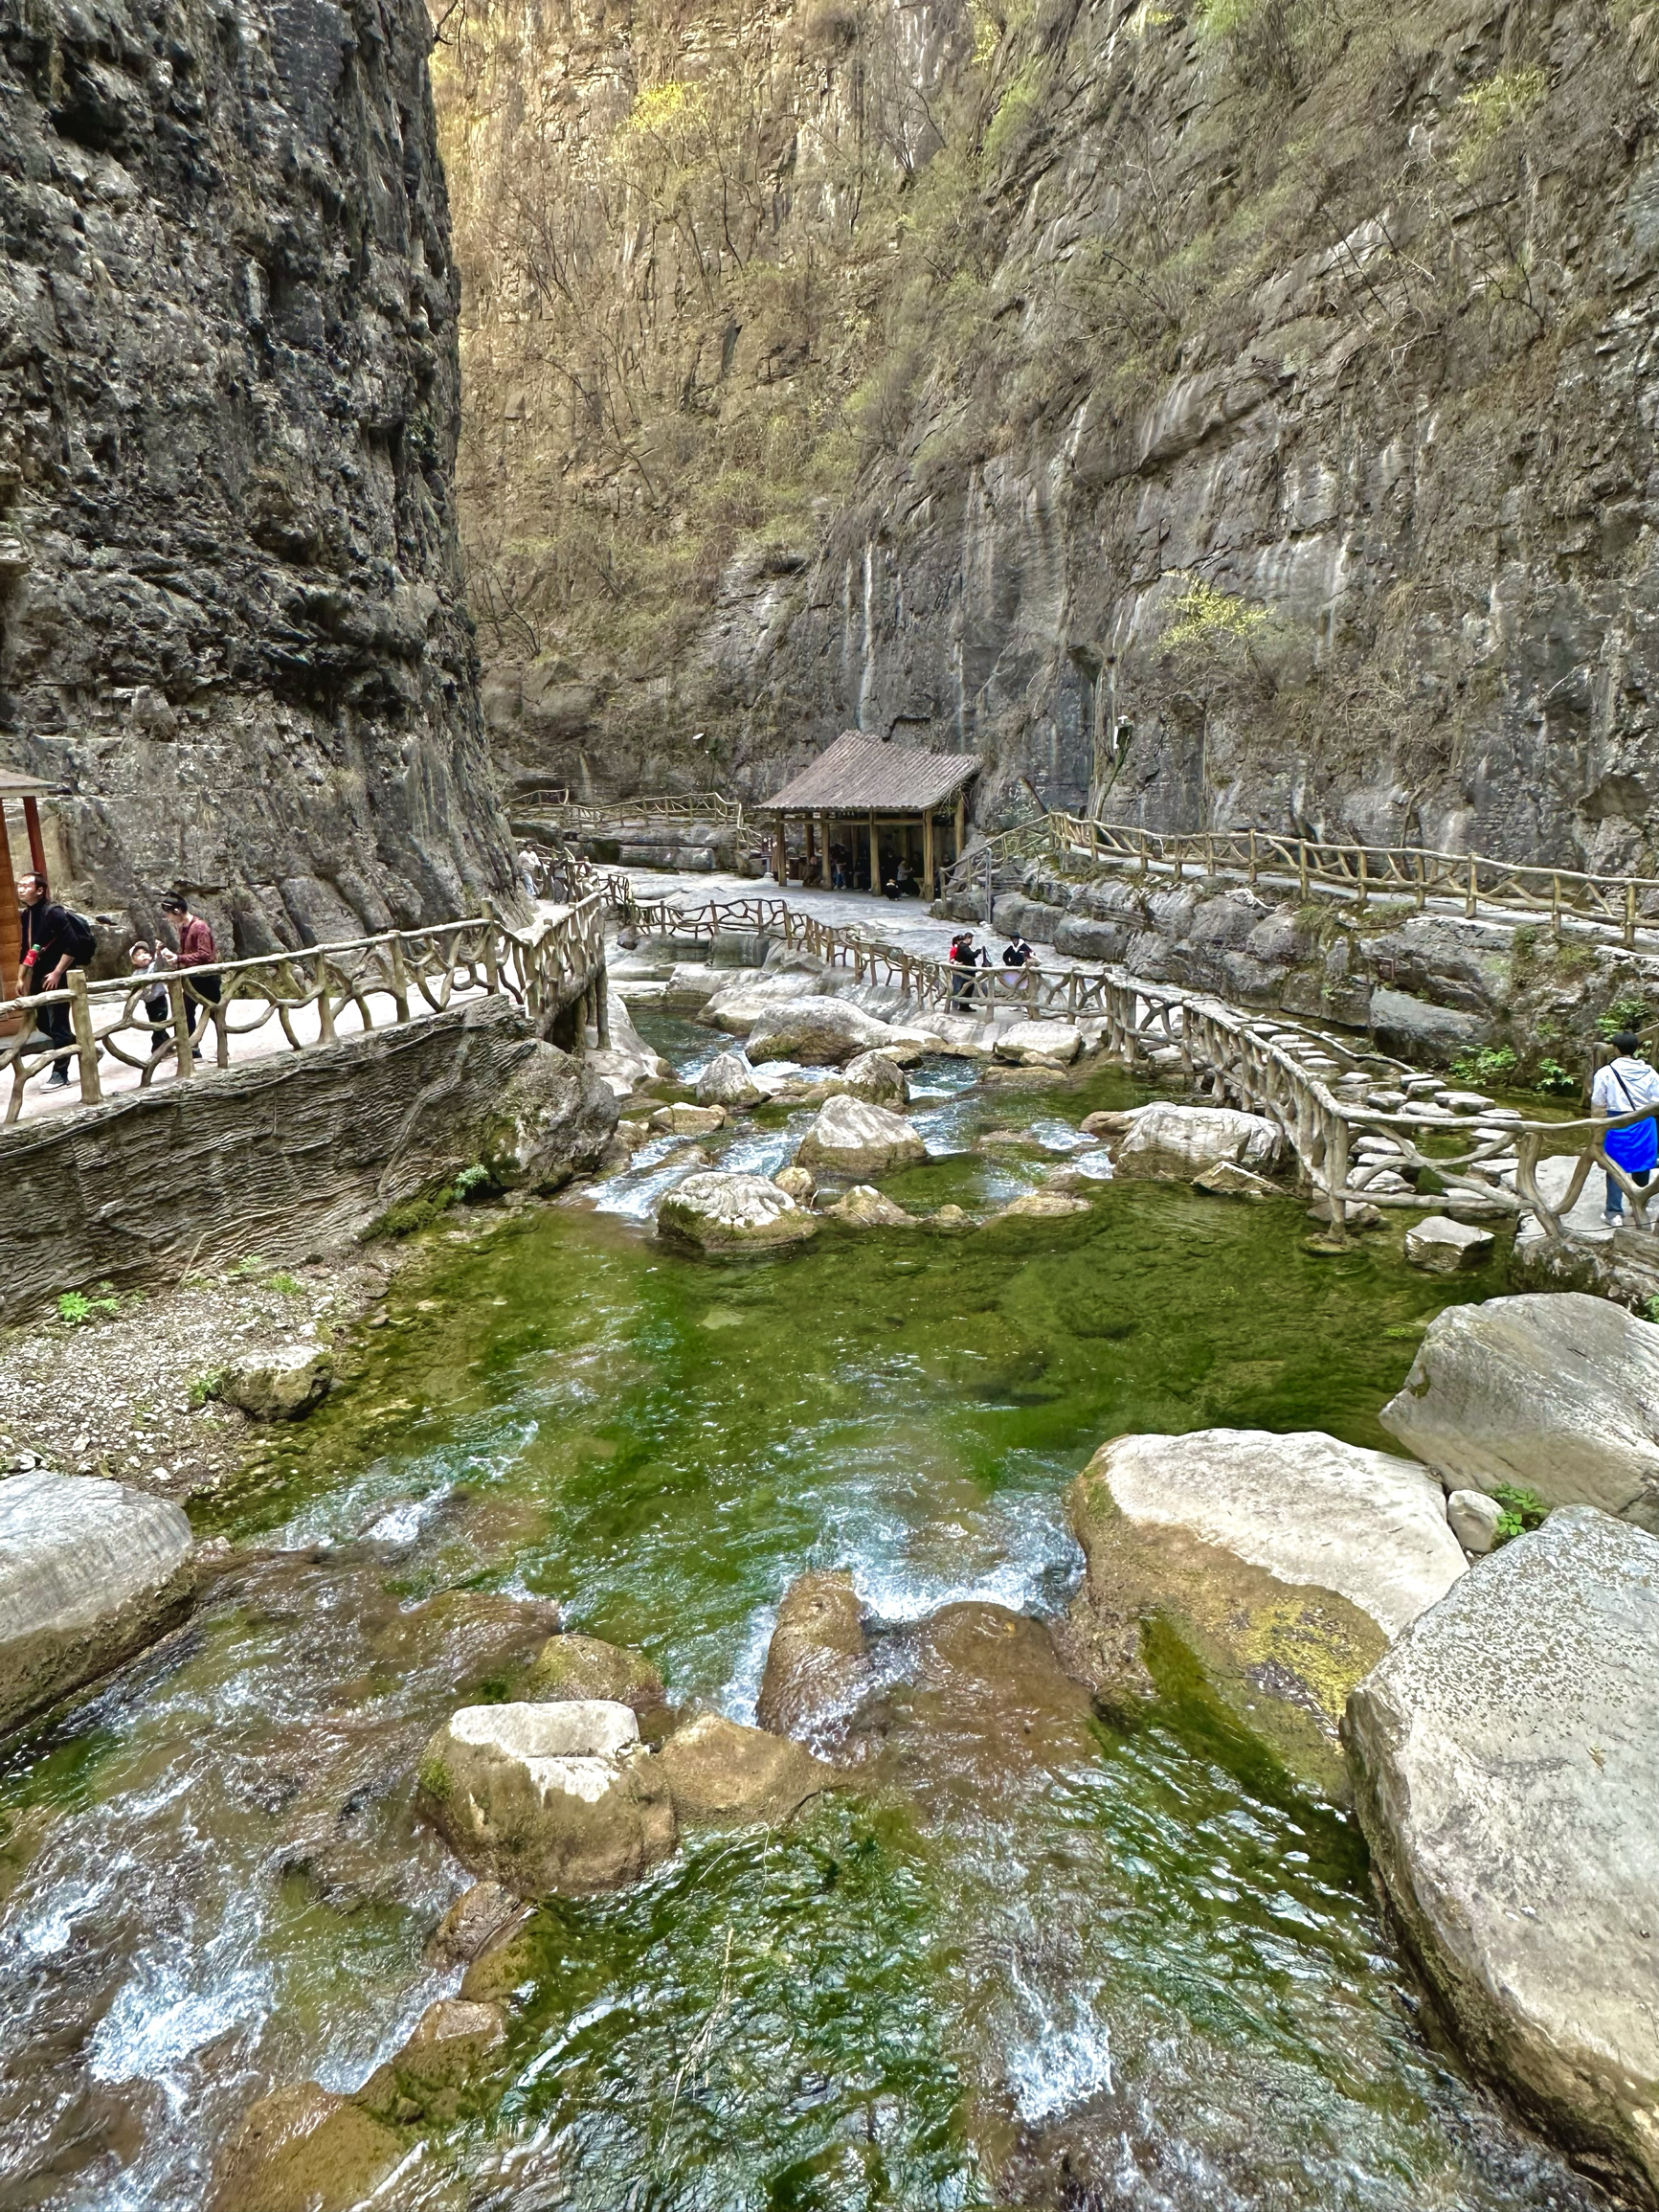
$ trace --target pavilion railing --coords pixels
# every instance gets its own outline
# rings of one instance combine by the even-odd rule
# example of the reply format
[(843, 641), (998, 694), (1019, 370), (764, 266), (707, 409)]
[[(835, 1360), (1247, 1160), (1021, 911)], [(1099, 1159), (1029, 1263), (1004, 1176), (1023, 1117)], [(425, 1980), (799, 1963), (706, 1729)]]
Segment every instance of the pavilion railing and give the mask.
[[(0, 1084), (6, 1084), (4, 1123), (17, 1122), (32, 1086), (44, 1086), (57, 1065), (78, 1072), (80, 1104), (100, 1103), (116, 1070), (136, 1072), (136, 1089), (147, 1089), (164, 1070), (172, 1080), (192, 1078), (200, 1061), (229, 1067), (234, 1041), (262, 1033), (271, 1050), (300, 1051), (382, 1027), (409, 1023), (473, 997), (504, 996), (537, 1021), (559, 1009), (578, 986), (599, 991), (609, 888), (589, 891), (566, 911), (518, 931), (491, 913), (432, 928), (387, 933), (246, 959), (219, 961), (209, 971), (175, 969), (92, 982), (76, 969), (60, 990), (0, 1002)], [(38, 1023), (60, 1008), (68, 1014), (71, 1043), (56, 1048)], [(205, 973), (217, 981), (217, 995), (199, 979)]]
[[(1186, 1078), (1213, 1097), (1272, 1120), (1315, 1194), (1328, 1200), (1334, 1240), (1345, 1241), (1352, 1208), (1458, 1209), (1535, 1217), (1547, 1239), (1566, 1237), (1566, 1218), (1594, 1173), (1608, 1173), (1631, 1206), (1631, 1230), (1644, 1232), (1659, 1191), (1639, 1185), (1605, 1155), (1606, 1134), (1659, 1117), (1655, 1106), (1607, 1120), (1537, 1121), (1508, 1109), (1462, 1114), (1408, 1097), (1393, 1110), (1336, 1095), (1332, 1083), (1379, 1091), (1403, 1071), (1379, 1055), (1273, 1017), (1253, 1016), (1215, 999), (1140, 979), (1118, 967), (974, 969), (880, 944), (795, 910), (779, 897), (753, 896), (686, 908), (669, 899), (640, 901), (626, 876), (610, 877), (604, 894), (637, 930), (675, 942), (703, 946), (724, 932), (760, 932), (852, 973), (855, 983), (889, 992), (916, 1012), (935, 1010), (984, 1019), (1002, 1009), (1032, 1019), (1099, 1022), (1104, 1048), (1128, 1061), (1175, 1050)], [(1571, 1160), (1562, 1181), (1538, 1179), (1545, 1158)], [(1372, 1178), (1386, 1166), (1408, 1186), (1395, 1192), (1376, 1187)]]

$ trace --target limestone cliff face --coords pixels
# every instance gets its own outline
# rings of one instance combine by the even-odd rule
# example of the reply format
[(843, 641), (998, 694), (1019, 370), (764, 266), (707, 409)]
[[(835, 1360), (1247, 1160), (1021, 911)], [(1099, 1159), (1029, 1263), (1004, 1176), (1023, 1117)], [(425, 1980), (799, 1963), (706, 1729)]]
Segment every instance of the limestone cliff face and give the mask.
[[(807, 182), (819, 167), (817, 115), (841, 100), (891, 11), (846, 9), (841, 42), (788, 108), (790, 203), (761, 255), (786, 275), (814, 253), (843, 289), (785, 372), (815, 415), (803, 497), (721, 540), (658, 478), (661, 543), (706, 546), (701, 606), (668, 651), (608, 662), (578, 593), (535, 641), (488, 640), (504, 735), (550, 768), (621, 781), (694, 769), (674, 734), (704, 728), (733, 779), (764, 789), (841, 726), (979, 749), (988, 764), (980, 813), (995, 820), (1027, 779), (1042, 797), (1168, 828), (1235, 822), (1615, 867), (1659, 867), (1654, 349), (1659, 337), (1659, 38), (1653, 14), (1615, 0), (1410, 0), (1384, 11), (1354, 0), (1045, 0), (971, 14), (966, 34), (907, 78), (930, 119), (909, 169), (890, 152), (870, 191), (882, 253), (843, 249)], [(717, 419), (751, 407), (763, 371), (745, 355), (749, 271), (724, 291), (737, 331), (702, 404)], [(617, 512), (650, 511), (654, 495), (620, 459), (604, 477)], [(664, 347), (683, 311), (666, 292), (649, 301), (640, 327)]]
[(457, 289), (426, 72), (429, 28), (415, 0), (0, 0), (0, 756), (67, 791), (53, 806), (61, 867), (73, 895), (152, 927), (157, 892), (188, 885), (239, 954), (475, 911), (481, 894), (511, 882), (504, 829), (492, 796), (453, 521)]

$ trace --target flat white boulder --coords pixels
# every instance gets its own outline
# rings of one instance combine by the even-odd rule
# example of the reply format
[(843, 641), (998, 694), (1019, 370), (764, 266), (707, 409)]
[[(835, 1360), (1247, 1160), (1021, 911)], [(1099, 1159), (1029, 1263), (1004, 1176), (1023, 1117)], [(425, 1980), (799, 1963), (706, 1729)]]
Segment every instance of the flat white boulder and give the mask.
[(696, 1087), (697, 1101), (702, 1106), (718, 1105), (727, 1108), (751, 1107), (762, 1102), (767, 1095), (755, 1081), (753, 1072), (745, 1055), (737, 1051), (726, 1051), (717, 1055), (700, 1073)]
[(698, 1020), (733, 1035), (746, 1036), (755, 1023), (783, 1004), (796, 999), (820, 995), (823, 982), (819, 975), (794, 971), (772, 975), (758, 975), (751, 971), (729, 976), (701, 1003)]
[(1369, 1614), (1391, 1640), (1467, 1571), (1467, 1561), (1448, 1525), (1441, 1484), (1414, 1461), (1350, 1445), (1322, 1433), (1210, 1430), (1180, 1436), (1132, 1435), (1117, 1438), (1099, 1457), (1113, 1500), (1128, 1519), (1144, 1526), (1177, 1525), (1289, 1583), (1331, 1590)]
[(1502, 1484), (1530, 1489), (1550, 1504), (1590, 1504), (1651, 1529), (1659, 1527), (1659, 1327), (1604, 1299), (1573, 1291), (1513, 1296), (1446, 1309), (1431, 1321), (1403, 1388), (1380, 1411), (1381, 1424), (1420, 1459), (1445, 1476), (1448, 1487), (1493, 1490)]
[(464, 1864), (522, 1896), (594, 1894), (637, 1881), (674, 1848), (677, 1828), (666, 1784), (639, 1741), (638, 1718), (629, 1704), (604, 1700), (570, 1700), (547, 1704), (523, 1703), (462, 1707), (428, 1742), (417, 1772), (417, 1803)]
[(1158, 1101), (1130, 1113), (1123, 1132), (1110, 1139), (1115, 1171), (1122, 1176), (1190, 1180), (1224, 1162), (1259, 1170), (1272, 1167), (1280, 1152), (1280, 1137), (1275, 1125), (1265, 1117), (1233, 1109)]
[(0, 1732), (111, 1671), (175, 1625), (188, 1612), (194, 1590), (193, 1542), (188, 1519), (178, 1505), (104, 1479), (37, 1470), (0, 1480)]
[(749, 1030), (748, 1056), (756, 1064), (784, 1058), (808, 1066), (838, 1066), (868, 1050), (885, 1048), (891, 1040), (890, 1026), (843, 1000), (831, 997), (798, 998), (768, 1009)]
[(1016, 1064), (1059, 1062), (1067, 1065), (1077, 1058), (1082, 1049), (1082, 1036), (1074, 1026), (1063, 1022), (1035, 1020), (1015, 1023), (996, 1035), (993, 1049), (997, 1059)]
[(1659, 2199), (1659, 1540), (1591, 1509), (1570, 1508), (1505, 1546), (1420, 1618), (1350, 1696), (1344, 1730), (1361, 1826), (1409, 1945), (1476, 2069), (1500, 2085), (1580, 2157), (1646, 2204)]
[(709, 1169), (696, 1171), (686, 1176), (659, 1202), (656, 1218), (659, 1235), (710, 1251), (756, 1249), (800, 1241), (817, 1233), (818, 1224), (778, 1183), (758, 1174)]
[(797, 1149), (797, 1162), (813, 1169), (861, 1180), (925, 1160), (927, 1150), (922, 1137), (903, 1116), (855, 1096), (840, 1095), (827, 1101)]

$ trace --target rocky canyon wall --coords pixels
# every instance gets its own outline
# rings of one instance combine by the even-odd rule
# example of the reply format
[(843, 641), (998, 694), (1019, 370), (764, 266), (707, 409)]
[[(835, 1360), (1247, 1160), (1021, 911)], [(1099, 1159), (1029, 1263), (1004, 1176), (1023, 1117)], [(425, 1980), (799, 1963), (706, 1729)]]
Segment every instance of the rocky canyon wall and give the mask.
[[(763, 792), (843, 726), (980, 752), (982, 821), (1040, 797), (1169, 829), (1235, 822), (1620, 869), (1659, 866), (1653, 352), (1659, 333), (1659, 28), (1626, 0), (1020, 0), (962, 10), (828, 0), (741, 14), (542, 10), (536, 61), (484, 0), (439, 81), (448, 146), (517, 147), (493, 243), (461, 219), (470, 399), (465, 522), (493, 597), (482, 613), (491, 717), (520, 770), (613, 789), (725, 779)], [(549, 237), (552, 175), (588, 179), (582, 226)], [(603, 292), (620, 305), (608, 334), (591, 309)], [(587, 331), (585, 357), (550, 334)], [(513, 479), (516, 511), (487, 493)]]
[(53, 782), (52, 829), (69, 894), (151, 928), (159, 891), (184, 885), (239, 954), (464, 914), (513, 878), (488, 767), (454, 520), (458, 291), (427, 74), (428, 21), (414, 0), (0, 0), (0, 758)]

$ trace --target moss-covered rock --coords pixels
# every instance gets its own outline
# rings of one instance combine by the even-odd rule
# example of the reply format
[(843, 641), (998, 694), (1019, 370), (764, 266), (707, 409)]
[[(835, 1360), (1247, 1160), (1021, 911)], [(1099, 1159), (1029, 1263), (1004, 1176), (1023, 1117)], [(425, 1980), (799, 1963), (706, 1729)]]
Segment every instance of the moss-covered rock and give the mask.
[(523, 1682), (520, 1694), (526, 1702), (607, 1701), (627, 1704), (639, 1716), (661, 1709), (666, 1702), (662, 1677), (643, 1653), (579, 1634), (565, 1634), (549, 1638)]
[(408, 2041), (392, 2059), (375, 2068), (354, 2100), (365, 2111), (398, 2125), (451, 2124), (481, 2100), (492, 2059), (504, 2041), (504, 2012), (498, 2003), (445, 1998), (429, 2005)]
[(666, 1778), (678, 1818), (684, 1825), (780, 1824), (810, 1797), (836, 1784), (836, 1770), (796, 1743), (762, 1729), (744, 1727), (717, 1714), (704, 1714), (674, 1733), (663, 1745), (657, 1760)]
[(404, 2139), (358, 2104), (309, 2082), (273, 2091), (252, 2107), (220, 2160), (209, 2212), (348, 2212), (386, 2179), (406, 2153)]

